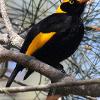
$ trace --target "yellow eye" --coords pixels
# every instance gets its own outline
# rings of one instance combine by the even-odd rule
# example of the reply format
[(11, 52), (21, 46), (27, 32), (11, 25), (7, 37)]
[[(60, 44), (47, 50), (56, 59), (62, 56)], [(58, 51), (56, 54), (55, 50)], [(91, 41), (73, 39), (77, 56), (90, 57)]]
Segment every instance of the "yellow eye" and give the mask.
[(70, 5), (71, 4), (74, 4), (74, 1), (73, 0), (69, 0)]
[(70, 2), (68, 3), (72, 4), (75, 2), (73, 0), (65, 0), (61, 1), (64, 3), (65, 2)]

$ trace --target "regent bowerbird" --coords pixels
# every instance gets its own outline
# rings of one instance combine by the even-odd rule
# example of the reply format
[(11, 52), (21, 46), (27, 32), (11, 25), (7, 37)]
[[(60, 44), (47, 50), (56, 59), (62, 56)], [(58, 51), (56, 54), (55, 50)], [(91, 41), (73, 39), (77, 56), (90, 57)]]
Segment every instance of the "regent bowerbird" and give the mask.
[[(65, 72), (62, 65), (61, 66), (60, 62), (66, 59), (72, 55), (77, 49), (84, 35), (84, 27), (83, 23), (81, 19), (81, 15), (84, 10), (85, 6), (85, 3), (79, 3), (79, 1), (75, 0), (64, 0), (58, 8), (56, 12), (42, 20), (38, 23), (33, 26), (28, 33), (22, 46), (20, 50), (20, 52), (30, 56), (34, 56), (35, 57), (41, 61), (46, 63), (63, 72)], [(6, 85), (8, 87), (11, 85), (18, 72), (23, 70), (26, 67), (20, 64), (17, 64), (8, 81)], [(29, 69), (24, 78), (25, 80), (32, 72), (34, 72)]]

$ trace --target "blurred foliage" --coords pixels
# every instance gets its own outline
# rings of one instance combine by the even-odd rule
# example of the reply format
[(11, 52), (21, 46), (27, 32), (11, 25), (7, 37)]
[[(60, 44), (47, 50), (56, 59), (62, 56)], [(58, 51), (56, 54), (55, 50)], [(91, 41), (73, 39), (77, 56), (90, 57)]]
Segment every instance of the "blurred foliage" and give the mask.
[[(82, 40), (81, 44), (78, 49), (71, 57), (61, 63), (65, 66), (65, 68), (66, 72), (73, 75), (74, 76), (78, 79), (89, 79), (100, 78), (100, 31), (97, 31), (91, 28), (92, 26), (99, 27), (100, 27), (100, 0), (94, 0), (96, 1), (92, 1), (92, 3), (88, 3), (86, 8), (84, 12), (82, 17), (85, 27), (85, 33), (83, 41)], [(60, 0), (6, 0), (7, 10), (8, 13), (12, 24), (14, 28), (19, 34), (20, 35), (24, 37), (26, 37), (22, 35), (28, 32), (27, 31), (30, 27), (44, 18), (49, 15), (55, 12), (55, 11), (57, 7), (60, 3)], [(0, 33), (3, 34), (5, 30), (5, 27), (3, 23), (2, 19), (0, 19)], [(74, 97), (74, 100), (81, 100), (85, 98), (83, 98), (74, 96), (69, 97), (72, 98)], [(38, 96), (38, 100), (40, 100), (39, 98)], [(41, 83), (41, 81), (38, 82)], [(36, 95), (38, 95), (37, 92)], [(76, 98), (78, 99), (75, 99)], [(79, 99), (80, 98), (82, 99)]]

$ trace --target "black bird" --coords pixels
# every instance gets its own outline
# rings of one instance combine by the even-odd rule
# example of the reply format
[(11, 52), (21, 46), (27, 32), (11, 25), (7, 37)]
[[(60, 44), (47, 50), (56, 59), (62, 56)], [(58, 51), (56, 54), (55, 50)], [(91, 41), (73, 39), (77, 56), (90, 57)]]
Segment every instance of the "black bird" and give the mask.
[[(85, 6), (85, 3), (81, 4), (76, 0), (67, 0), (67, 2), (63, 2), (60, 6), (60, 8), (61, 12), (58, 11), (58, 12), (51, 15), (44, 19), (38, 23), (34, 25), (28, 33), (22, 47), (20, 51), (21, 53), (25, 53), (26, 55), (33, 56), (42, 61), (52, 66), (57, 69), (62, 71), (63, 73), (64, 71), (63, 66), (59, 63), (62, 61), (65, 59), (66, 59), (74, 53), (78, 47), (84, 35), (84, 28), (83, 23), (81, 19), (81, 15), (84, 10)], [(10, 86), (16, 76), (18, 72), (23, 70), (25, 67), (20, 64), (17, 64), (8, 81), (6, 85), (8, 87)], [(34, 72), (29, 69), (24, 78), (25, 80), (32, 72)]]

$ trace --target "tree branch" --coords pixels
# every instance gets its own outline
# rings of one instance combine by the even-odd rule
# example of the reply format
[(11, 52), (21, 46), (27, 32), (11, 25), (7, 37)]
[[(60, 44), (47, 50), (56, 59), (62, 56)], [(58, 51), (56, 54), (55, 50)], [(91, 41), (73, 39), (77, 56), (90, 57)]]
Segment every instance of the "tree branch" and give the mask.
[(11, 44), (18, 47), (19, 48), (20, 48), (24, 40), (16, 33), (12, 27), (12, 25), (7, 14), (6, 10), (5, 1), (4, 0), (0, 0), (0, 6), (2, 17), (4, 21), (6, 27), (9, 33), (9, 36)]
[(7, 44), (8, 42), (8, 34), (0, 34), (0, 44)]
[(94, 26), (89, 27), (97, 31), (100, 31), (100, 27)]
[(86, 26), (87, 31), (88, 30), (91, 30), (100, 31), (100, 27), (94, 26)]
[(57, 70), (51, 66), (42, 62), (38, 60), (33, 57), (28, 56), (24, 54), (15, 52), (13, 51), (8, 50), (4, 48), (0, 45), (0, 62), (1, 62), (5, 61), (10, 60), (20, 63), (25, 66), (31, 69), (32, 70), (34, 70), (49, 78), (53, 81), (57, 81), (56, 80), (58, 81), (60, 78), (64, 77), (64, 74), (58, 70)]
[(85, 96), (91, 96), (96, 97), (100, 95), (99, 93), (100, 91), (100, 87), (99, 89), (100, 85), (100, 81), (99, 79), (95, 80), (88, 80), (80, 81), (82, 80), (78, 81), (67, 81), (71, 78), (70, 77), (68, 78), (67, 76), (66, 81), (65, 83), (65, 81), (61, 82), (54, 83), (46, 85), (29, 86), (14, 87), (0, 88), (0, 93), (6, 93), (4, 92), (14, 93), (21, 92), (36, 91), (47, 91), (52, 88), (53, 89), (58, 89), (59, 87), (60, 91), (61, 96), (62, 95), (66, 95), (71, 94)]
[(47, 84), (49, 85), (31, 86), (23, 87), (19, 88), (21, 87), (2, 88), (0, 89), (2, 94), (3, 92), (4, 94), (5, 90), (12, 93), (13, 92), (17, 92), (34, 91), (45, 91), (51, 88), (55, 88), (60, 89), (59, 95), (60, 94), (64, 95), (71, 94), (72, 94), (84, 96), (88, 95), (89, 96), (99, 96), (100, 88), (99, 89), (100, 85), (100, 81), (99, 79), (97, 80), (87, 80), (77, 81), (72, 77), (65, 76), (65, 75), (51, 66), (48, 65), (35, 59), (35, 58), (27, 56), (21, 53), (17, 53), (6, 49), (1, 46), (0, 47), (0, 62), (8, 60), (12, 60), (22, 64), (26, 66), (32, 70), (34, 70), (44, 75), (49, 78), (55, 82), (56, 82), (58, 83)]

